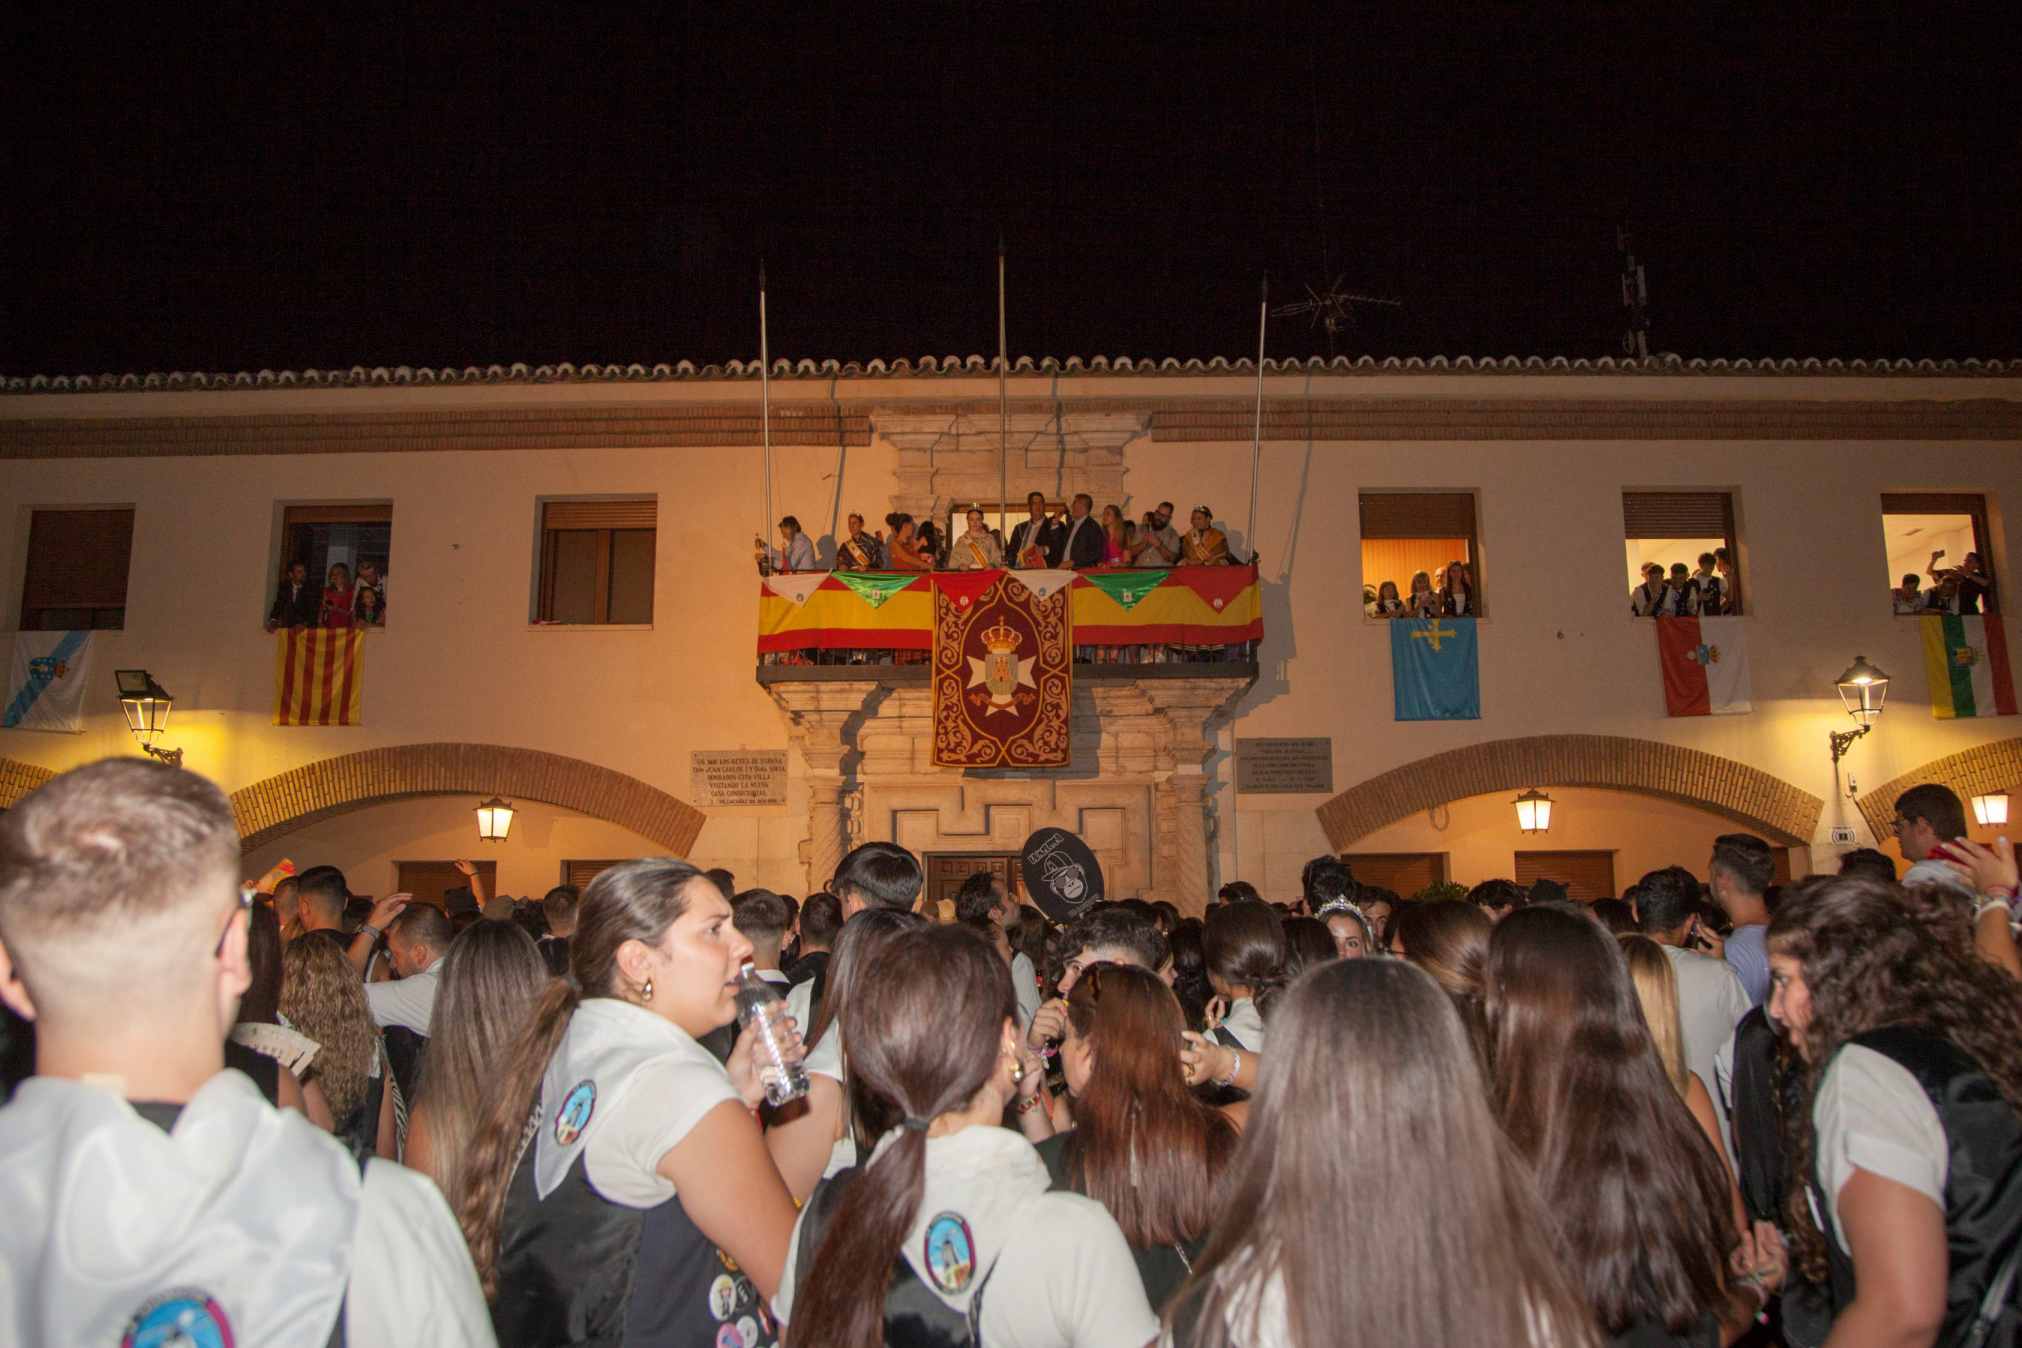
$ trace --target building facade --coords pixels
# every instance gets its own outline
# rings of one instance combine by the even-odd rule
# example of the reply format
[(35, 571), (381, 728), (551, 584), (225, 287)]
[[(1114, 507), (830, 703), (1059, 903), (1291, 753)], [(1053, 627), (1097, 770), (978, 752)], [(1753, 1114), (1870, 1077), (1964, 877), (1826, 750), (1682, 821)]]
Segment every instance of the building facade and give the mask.
[[(1020, 363), (1010, 379), (1007, 444), (992, 369), (975, 360), (872, 367), (780, 364), (771, 383), (771, 488), (767, 496), (757, 369), (358, 371), (279, 376), (11, 381), (0, 401), (0, 631), (94, 627), (82, 733), (0, 731), (0, 807), (63, 767), (135, 749), (113, 688), (114, 669), (145, 668), (176, 697), (168, 743), (235, 796), (252, 869), (282, 858), (344, 865), (358, 893), (386, 893), (425, 865), (480, 852), (470, 807), (496, 793), (521, 807), (511, 838), (485, 852), (504, 892), (534, 894), (601, 861), (672, 850), (795, 895), (821, 883), (851, 840), (893, 837), (959, 871), (968, 856), (1012, 852), (1033, 826), (1060, 823), (1089, 837), (1118, 892), (1164, 896), (1189, 907), (1238, 875), (1281, 897), (1313, 854), (1348, 853), (1372, 876), (1473, 881), (1499, 874), (1567, 874), (1612, 893), (1657, 864), (1701, 866), (1714, 835), (1742, 827), (1771, 838), (1795, 875), (1886, 834), (1894, 792), (1933, 779), (1975, 794), (2022, 785), (2022, 738), (2012, 717), (1934, 717), (1920, 617), (1898, 615), (1891, 591), (1911, 569), (1937, 580), (1975, 550), (1996, 611), (2011, 573), (2004, 512), (2022, 491), (2022, 371), (1994, 365), (1290, 364), (1266, 367), (1257, 474), (1251, 475), (1255, 371), (1230, 364)], [(830, 560), (849, 513), (933, 518), (1034, 490), (1144, 510), (1210, 504), (1238, 554), (1257, 553), (1265, 633), (1252, 666), (1087, 669), (1077, 678), (1074, 767), (1051, 775), (938, 771), (923, 755), (925, 689), (882, 667), (760, 676), (753, 536), (792, 512)], [(376, 568), (385, 621), (366, 635), (358, 726), (274, 725), (275, 639), (265, 628), (285, 562)], [(1751, 712), (1668, 717), (1651, 622), (1630, 616), (1630, 576), (1642, 560), (1695, 562), (1715, 544), (1728, 548), (1752, 675)], [(1403, 722), (1394, 717), (1388, 624), (1365, 614), (1364, 590), (1451, 555), (1476, 575), (1481, 719)], [(1237, 790), (1238, 740), (1323, 739), (1328, 780), (1297, 790)], [(1833, 681), (1860, 654), (1893, 676), (1884, 716), (1835, 764), (1827, 736), (1850, 726)], [(697, 753), (748, 764), (785, 753), (751, 804), (706, 777)], [(1509, 799), (1532, 787), (1556, 799), (1549, 833), (1522, 835)]]

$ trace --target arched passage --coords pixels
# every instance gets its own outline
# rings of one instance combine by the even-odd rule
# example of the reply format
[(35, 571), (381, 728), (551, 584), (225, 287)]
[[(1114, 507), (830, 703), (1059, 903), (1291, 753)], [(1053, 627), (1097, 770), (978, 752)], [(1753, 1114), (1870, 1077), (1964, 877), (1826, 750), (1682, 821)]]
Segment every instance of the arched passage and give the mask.
[(2010, 791), (2022, 784), (2022, 738), (2008, 738), (1935, 759), (1859, 797), (1856, 804), (1877, 840), (1890, 837), (1896, 797), (1913, 786), (1935, 783), (1949, 787), (1964, 801), (1977, 794)]
[(25, 796), (56, 775), (50, 770), (8, 758), (0, 758), (0, 810), (11, 808)]
[(1612, 788), (1685, 802), (1729, 817), (1781, 845), (1806, 845), (1811, 839), (1825, 802), (1781, 779), (1729, 759), (1680, 746), (1616, 736), (1554, 735), (1499, 740), (1448, 751), (1390, 770), (1340, 793), (1317, 810), (1320, 823), (1335, 851), (1347, 851), (1356, 840), (1398, 820), (1446, 802), (1495, 791), (1554, 786)]
[(379, 748), (317, 761), (254, 783), (232, 794), (231, 800), (246, 852), (318, 820), (399, 798), (437, 794), (499, 795), (556, 805), (617, 824), (666, 847), (671, 854), (684, 855), (692, 849), (706, 817), (696, 808), (633, 777), (577, 759), (534, 750), (486, 744), (433, 743)]

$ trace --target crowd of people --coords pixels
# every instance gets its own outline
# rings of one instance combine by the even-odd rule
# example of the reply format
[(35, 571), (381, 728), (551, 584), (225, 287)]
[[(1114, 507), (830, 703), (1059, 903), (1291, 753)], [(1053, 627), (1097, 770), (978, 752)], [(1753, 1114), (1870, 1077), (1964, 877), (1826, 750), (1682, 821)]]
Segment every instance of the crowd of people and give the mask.
[[(1409, 898), (1358, 881), (1346, 862), (1319, 856), (1277, 902), (1234, 880), (1192, 917), (1168, 902), (1103, 901), (1056, 925), (987, 872), (969, 878), (944, 913), (923, 913), (920, 860), (894, 843), (863, 843), (804, 901), (672, 858), (628, 861), (530, 904), (482, 897), (458, 916), (399, 894), (357, 908), (334, 866), (241, 882), (238, 837), (225, 795), (197, 774), (129, 758), (64, 772), (0, 819), (0, 997), (33, 1033), (0, 1112), (0, 1337), (23, 1344), (1000, 1345), (1411, 1345), (2016, 1344), (2022, 1225), (2022, 977), (2009, 916), (2019, 879), (2012, 847), (1968, 843), (1959, 798), (1929, 785), (1899, 799), (1895, 829), (1909, 872), (1874, 850), (1779, 889), (1766, 841), (1722, 836), (1699, 874), (1673, 865), (1593, 904), (1503, 879)], [(805, 1094), (771, 1104), (769, 1042), (806, 1071)], [(738, 1014), (754, 979), (775, 988), (779, 1010)]]
[(1928, 570), (1933, 583), (1929, 589), (1923, 588), (1923, 576), (1914, 572), (1903, 574), (1899, 587), (1891, 591), (1893, 612), (1900, 616), (1913, 616), (1927, 613), (1969, 615), (1992, 611), (1991, 596), (1993, 581), (1977, 552), (1968, 552), (1958, 567), (1948, 568), (1938, 566), (1945, 554), (1940, 550), (1932, 552)]
[(1724, 546), (1699, 554), (1696, 571), (1677, 561), (1667, 569), (1659, 562), (1648, 562), (1642, 567), (1642, 582), (1630, 589), (1631, 616), (1655, 618), (1740, 616), (1741, 610), (1731, 551)]
[(1442, 617), (1479, 617), (1479, 603), (1467, 563), (1456, 560), (1432, 572), (1418, 571), (1411, 576), (1409, 596), (1401, 596), (1395, 580), (1386, 580), (1375, 586), (1365, 585), (1362, 594), (1365, 616), (1372, 619), (1426, 619)]
[(754, 539), (754, 555), (762, 575), (838, 570), (879, 571), (979, 570), (999, 568), (1079, 570), (1231, 565), (1234, 561), (1225, 532), (1216, 527), (1210, 506), (1194, 506), (1184, 532), (1173, 528), (1174, 504), (1164, 501), (1135, 521), (1118, 505), (1105, 505), (1097, 515), (1092, 496), (1077, 493), (1062, 510), (1051, 507), (1042, 493), (1034, 491), (1027, 497), (1027, 517), (1012, 527), (1008, 538), (989, 524), (980, 504), (963, 511), (964, 531), (952, 540), (935, 524), (898, 511), (885, 516), (885, 529), (870, 531), (862, 514), (850, 513), (830, 566), (823, 564), (812, 539), (792, 514), (780, 519), (778, 545)]
[(342, 628), (383, 626), (386, 618), (387, 575), (383, 564), (370, 558), (359, 561), (355, 581), (349, 564), (336, 563), (329, 566), (325, 583), (319, 590), (308, 577), (308, 564), (298, 559), (289, 563), (280, 581), (265, 624), (268, 631), (297, 628)]

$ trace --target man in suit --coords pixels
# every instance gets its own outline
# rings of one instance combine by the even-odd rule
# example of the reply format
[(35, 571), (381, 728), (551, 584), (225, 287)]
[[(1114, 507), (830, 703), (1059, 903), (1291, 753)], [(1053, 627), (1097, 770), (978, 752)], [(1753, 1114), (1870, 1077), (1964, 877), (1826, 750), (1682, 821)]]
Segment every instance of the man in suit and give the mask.
[(282, 627), (312, 627), (318, 624), (322, 594), (308, 583), (306, 563), (298, 560), (290, 564), (287, 574), (280, 584), (266, 623), (267, 630), (272, 631)]
[(1079, 492), (1071, 499), (1070, 518), (1065, 526), (1062, 543), (1055, 566), (1063, 565), (1078, 570), (1101, 566), (1105, 555), (1105, 540), (1101, 523), (1092, 516), (1092, 496)]
[[(1027, 496), (1029, 519), (1013, 528), (1007, 563), (1014, 567), (1037, 567), (1057, 568), (1060, 564), (1066, 528), (1059, 520), (1046, 516), (1044, 493), (1033, 491)], [(1028, 546), (1036, 550), (1039, 555), (1036, 559), (1027, 557)]]

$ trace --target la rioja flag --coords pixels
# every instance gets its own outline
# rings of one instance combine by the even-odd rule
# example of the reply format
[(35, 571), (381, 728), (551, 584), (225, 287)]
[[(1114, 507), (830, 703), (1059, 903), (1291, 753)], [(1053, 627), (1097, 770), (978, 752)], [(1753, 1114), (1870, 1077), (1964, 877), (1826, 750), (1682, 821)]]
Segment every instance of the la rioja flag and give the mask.
[(1752, 692), (1742, 619), (1733, 617), (1655, 618), (1667, 713), (1671, 717), (1746, 713), (1752, 711)]
[(1923, 643), (1934, 717), (1943, 719), (2017, 714), (2017, 708), (2002, 620), (1995, 616), (1926, 615), (1923, 619)]

